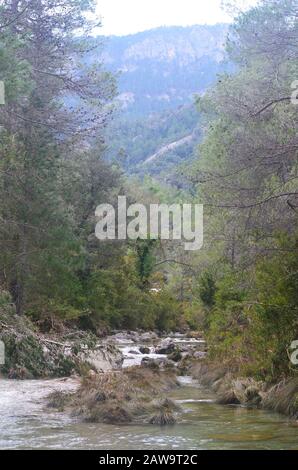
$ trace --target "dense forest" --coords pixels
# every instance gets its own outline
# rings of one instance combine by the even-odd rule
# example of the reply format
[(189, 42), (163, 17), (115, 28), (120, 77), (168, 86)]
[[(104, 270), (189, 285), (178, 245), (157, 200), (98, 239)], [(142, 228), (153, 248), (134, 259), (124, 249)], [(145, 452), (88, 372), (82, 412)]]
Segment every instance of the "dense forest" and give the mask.
[[(0, 79), (5, 85), (5, 103), (0, 109), (0, 312), (13, 303), (17, 315), (30, 319), (35, 328), (45, 331), (59, 329), (64, 324), (97, 333), (117, 328), (168, 331), (202, 330), (207, 339), (210, 359), (224, 361), (246, 374), (264, 379), (275, 379), (297, 373), (289, 359), (289, 346), (298, 338), (297, 177), (297, 126), (298, 30), (296, 0), (262, 0), (259, 6), (239, 14), (229, 31), (226, 44), (227, 59), (232, 66), (204, 93), (183, 107), (149, 119), (129, 121), (117, 115), (117, 79), (98, 58), (95, 48), (105, 47), (89, 37), (94, 25), (86, 13), (94, 11), (93, 0), (32, 0), (3, 0), (0, 4)], [(116, 204), (118, 195), (126, 195), (131, 202), (156, 203), (191, 202), (204, 204), (204, 248), (190, 255), (177, 241), (147, 240), (99, 242), (95, 236), (95, 208), (102, 203)], [(195, 151), (193, 142), (181, 147), (177, 153), (167, 155), (166, 166), (156, 166), (146, 175), (146, 158), (168, 143), (169, 132), (174, 141), (185, 137), (189, 130), (195, 135)], [(116, 118), (125, 150), (107, 156), (115, 142), (112, 138)]]

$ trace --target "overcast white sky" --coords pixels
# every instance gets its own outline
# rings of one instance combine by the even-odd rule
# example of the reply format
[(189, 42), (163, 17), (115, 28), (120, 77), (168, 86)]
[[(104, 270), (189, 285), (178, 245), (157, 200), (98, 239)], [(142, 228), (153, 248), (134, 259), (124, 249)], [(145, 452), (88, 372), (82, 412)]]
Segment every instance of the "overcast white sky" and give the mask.
[[(100, 30), (100, 34), (109, 35), (124, 35), (138, 32), (164, 25), (180, 25), (184, 26), (196, 24), (214, 24), (220, 22), (228, 22), (232, 19), (221, 8), (221, 0), (97, 0), (98, 4), (97, 13), (102, 19), (103, 26)], [(258, 0), (238, 0), (239, 4), (255, 5)]]

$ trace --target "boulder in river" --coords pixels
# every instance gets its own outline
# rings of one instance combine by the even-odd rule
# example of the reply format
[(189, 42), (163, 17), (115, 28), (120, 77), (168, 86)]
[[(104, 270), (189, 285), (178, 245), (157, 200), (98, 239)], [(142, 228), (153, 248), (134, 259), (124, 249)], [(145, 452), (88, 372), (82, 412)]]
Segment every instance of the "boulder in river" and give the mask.
[(167, 339), (167, 340), (162, 341), (159, 347), (156, 348), (155, 352), (158, 354), (166, 354), (164, 355), (170, 354), (175, 351), (177, 347), (174, 342), (170, 341), (172, 340)]
[(145, 367), (150, 368), (154, 370), (160, 369), (161, 370), (172, 370), (176, 368), (175, 362), (173, 360), (169, 360), (166, 356), (162, 357), (158, 357), (154, 358), (148, 357), (144, 357), (142, 360), (141, 365)]
[(139, 338), (141, 342), (152, 342), (158, 340), (158, 335), (154, 332), (145, 332), (147, 333), (142, 333)]
[(179, 349), (177, 348), (167, 356), (169, 360), (171, 360), (175, 362), (179, 362), (182, 358), (182, 355)]
[(203, 351), (196, 351), (195, 353), (194, 351), (193, 357), (196, 359), (204, 359), (206, 357), (207, 353)]
[(96, 370), (100, 372), (104, 372), (112, 370), (116, 370), (121, 368), (123, 361), (123, 356), (119, 349), (113, 345), (109, 344), (103, 344), (101, 345), (97, 345), (92, 351), (88, 351), (84, 352), (82, 356), (84, 360), (93, 366)]

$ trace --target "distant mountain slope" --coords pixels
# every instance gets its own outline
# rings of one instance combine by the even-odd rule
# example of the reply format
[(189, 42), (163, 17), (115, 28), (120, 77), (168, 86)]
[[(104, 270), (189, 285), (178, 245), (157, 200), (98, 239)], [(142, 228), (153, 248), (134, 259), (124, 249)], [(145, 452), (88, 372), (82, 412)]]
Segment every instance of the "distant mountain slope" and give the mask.
[(160, 111), (191, 103), (194, 93), (203, 93), (214, 81), (216, 75), (226, 69), (226, 64), (223, 63), (223, 47), (227, 31), (227, 25), (221, 24), (212, 26), (170, 27), (164, 27), (124, 37), (111, 37), (106, 40), (103, 56), (106, 67), (115, 72), (120, 72), (119, 79), (119, 97), (127, 114), (137, 116)]
[[(102, 55), (106, 68), (118, 76), (118, 112), (108, 132), (107, 141), (109, 145), (107, 156), (110, 160), (120, 161), (126, 171), (142, 175), (146, 173), (168, 180), (179, 164), (193, 157), (196, 148), (201, 138), (200, 119), (194, 105), (194, 94), (202, 94), (215, 82), (217, 74), (230, 70), (231, 66), (224, 61), (224, 44), (229, 26), (222, 24), (212, 26), (164, 27), (124, 37), (97, 38), (92, 40), (104, 43)], [(98, 51), (93, 51), (88, 58), (93, 60)]]
[(133, 173), (141, 175), (150, 174), (161, 178), (168, 177), (170, 172), (181, 163), (193, 156), (194, 150), (201, 139), (201, 134), (200, 117), (193, 103), (192, 105), (181, 106), (177, 109), (173, 110), (169, 110), (149, 115), (136, 119), (130, 119), (124, 114), (111, 125), (108, 130), (107, 141), (109, 144), (108, 155), (110, 159), (118, 161), (128, 173)]
[(172, 152), (176, 150), (180, 147), (190, 143), (192, 142), (194, 138), (194, 134), (191, 134), (178, 140), (165, 145), (155, 153), (147, 158), (146, 159), (143, 163), (143, 165), (147, 165), (152, 163), (153, 162), (160, 161), (162, 157), (166, 155), (170, 152)]

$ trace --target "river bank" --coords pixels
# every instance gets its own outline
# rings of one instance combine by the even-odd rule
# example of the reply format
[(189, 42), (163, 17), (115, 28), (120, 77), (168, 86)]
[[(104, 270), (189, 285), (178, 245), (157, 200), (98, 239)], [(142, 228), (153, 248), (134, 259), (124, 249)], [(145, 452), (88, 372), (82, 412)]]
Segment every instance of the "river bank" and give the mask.
[(285, 378), (276, 383), (267, 383), (251, 377), (244, 377), (229, 367), (222, 364), (214, 363), (207, 360), (199, 362), (193, 362), (187, 366), (190, 374), (204, 386), (209, 387), (216, 395), (218, 404), (225, 405), (238, 405), (245, 406), (249, 408), (258, 408), (273, 411), (287, 416), (293, 420), (298, 421), (298, 377), (293, 377)]
[(167, 393), (169, 399), (173, 400), (180, 407), (179, 418), (176, 424), (164, 426), (140, 423), (116, 424), (86, 422), (65, 412), (60, 412), (46, 406), (48, 395), (56, 391), (74, 392), (81, 383), (78, 379), (14, 380), (0, 379), (0, 412), (1, 416), (0, 437), (0, 449), (77, 449), (102, 450), (125, 449), (145, 450), (155, 449), (164, 450), (241, 449), (297, 449), (298, 428), (294, 423), (281, 415), (258, 409), (232, 405), (223, 406), (217, 404), (215, 394), (188, 376), (178, 377), (180, 385)]
[[(0, 328), (0, 339), (4, 341), (6, 353), (5, 363), (1, 370), (4, 376), (13, 379), (30, 379), (56, 377), (79, 376), (86, 377), (93, 392), (95, 388), (94, 377), (103, 372), (118, 371), (135, 366), (144, 366), (148, 370), (162, 372), (163, 378), (170, 374), (177, 376), (189, 375), (215, 393), (217, 402), (223, 405), (238, 405), (269, 410), (284, 414), (294, 420), (298, 420), (298, 379), (294, 377), (286, 379), (274, 384), (258, 381), (253, 378), (241, 377), (238, 372), (222, 364), (214, 364), (207, 359), (207, 347), (201, 333), (196, 332), (161, 334), (157, 332), (127, 331), (118, 331), (100, 338), (91, 333), (73, 329), (66, 329), (59, 334), (43, 334), (35, 329), (31, 322), (26, 318), (18, 317), (10, 313), (2, 317)], [(89, 410), (87, 414), (90, 419), (92, 403), (89, 396), (88, 404)], [(174, 421), (174, 406), (168, 419)], [(165, 396), (159, 400), (159, 406), (167, 397)], [(103, 383), (97, 383), (98, 389), (102, 388)], [(93, 403), (93, 408), (97, 409), (97, 403)], [(108, 401), (100, 408), (105, 409)], [(127, 410), (123, 414), (130, 416)], [(137, 389), (132, 393), (137, 396)], [(149, 401), (145, 396), (143, 402)], [(117, 389), (117, 379), (114, 385)]]
[[(298, 376), (285, 377), (277, 382), (265, 382), (252, 377), (243, 376), (239, 370), (234, 368), (230, 365), (209, 361), (207, 353), (207, 345), (200, 332), (174, 333), (166, 337), (158, 338), (155, 333), (145, 333), (141, 336), (134, 332), (121, 332), (114, 336), (112, 341), (121, 343), (124, 357), (124, 367), (144, 364), (158, 367), (159, 369), (174, 370), (176, 374), (190, 376), (215, 394), (217, 403), (223, 405), (245, 406), (249, 408), (264, 409), (282, 414), (297, 422), (298, 418)], [(149, 354), (143, 355), (144, 347), (139, 345), (144, 340), (155, 343), (154, 347), (145, 348)]]
[[(108, 344), (116, 345), (123, 355), (122, 372), (116, 375), (110, 374), (105, 378), (89, 375), (71, 405), (72, 410), (82, 410), (78, 413), (85, 420), (116, 422), (118, 417), (118, 423), (138, 421), (139, 417), (146, 423), (154, 420), (152, 415), (152, 393), (156, 400), (153, 408), (160, 411), (162, 417), (162, 403), (166, 403), (165, 411), (168, 412), (168, 419), (156, 419), (161, 425), (181, 419), (178, 410), (170, 403), (165, 402), (169, 396), (168, 392), (180, 385), (174, 381), (174, 377), (188, 377), (212, 393), (217, 404), (229, 406), (239, 406), (251, 409), (260, 409), (273, 411), (285, 415), (295, 422), (298, 417), (298, 382), (296, 378), (285, 379), (276, 384), (262, 382), (250, 377), (242, 377), (239, 372), (223, 364), (216, 364), (209, 361), (207, 357), (205, 340), (197, 335), (193, 337), (189, 334), (174, 333), (166, 337), (160, 337), (154, 332), (119, 332), (105, 339)], [(56, 396), (58, 408), (63, 401), (62, 397)], [(150, 383), (156, 386), (150, 390), (149, 397), (147, 388)], [(124, 387), (127, 380), (131, 383), (132, 387)], [(164, 387), (167, 382), (169, 387)]]
[(97, 372), (102, 372), (113, 369), (120, 369), (123, 359), (121, 352), (115, 345), (103, 341), (90, 331), (84, 331), (74, 327), (68, 327), (62, 325), (60, 331), (55, 331), (48, 333), (43, 332), (25, 316), (16, 316), (12, 305), (11, 309), (1, 309), (0, 338), (4, 345), (4, 364), (0, 365), (0, 372), (6, 377), (13, 379), (33, 379), (54, 377), (68, 377), (74, 375), (84, 376), (90, 370)]
[[(220, 405), (214, 387), (215, 379), (206, 383), (207, 375), (202, 373), (196, 379), (195, 365), (211, 373), (212, 367), (202, 355), (207, 346), (201, 337), (192, 338), (190, 334), (174, 334), (162, 338), (153, 332), (116, 332), (100, 340), (104, 344), (117, 348), (122, 358), (122, 366), (112, 372), (98, 373), (92, 368), (85, 375), (85, 379), (75, 376), (68, 378), (33, 380), (0, 380), (0, 410), (2, 421), (0, 429), (0, 448), (21, 449), (208, 449), (297, 449), (298, 428), (295, 421), (255, 406), (236, 404)], [(126, 394), (126, 386), (120, 390), (122, 373), (140, 368), (152, 389), (145, 390), (143, 396), (147, 409), (141, 413), (134, 400), (128, 395), (119, 399), (119, 392)], [(101, 393), (106, 385), (102, 383), (111, 374), (119, 377), (116, 388), (107, 381), (110, 395), (107, 400)], [(119, 403), (112, 423), (106, 419), (108, 408), (115, 405), (115, 400)], [(66, 402), (56, 402), (61, 395), (73, 397), (76, 406), (68, 407)], [(119, 411), (123, 406), (131, 414), (131, 402), (134, 403), (136, 413), (128, 419)], [(176, 354), (179, 348), (182, 357), (177, 363), (167, 357), (173, 353), (173, 347)], [(170, 406), (170, 419), (167, 424), (159, 420), (163, 413)], [(89, 408), (77, 413), (87, 395)], [(95, 419), (90, 419), (90, 411)], [(127, 375), (129, 383), (132, 379)]]

